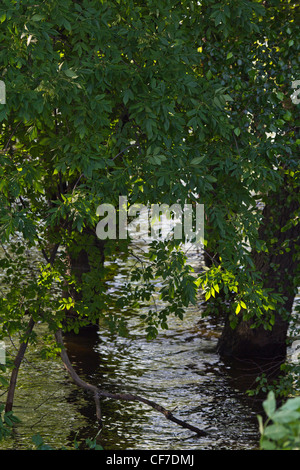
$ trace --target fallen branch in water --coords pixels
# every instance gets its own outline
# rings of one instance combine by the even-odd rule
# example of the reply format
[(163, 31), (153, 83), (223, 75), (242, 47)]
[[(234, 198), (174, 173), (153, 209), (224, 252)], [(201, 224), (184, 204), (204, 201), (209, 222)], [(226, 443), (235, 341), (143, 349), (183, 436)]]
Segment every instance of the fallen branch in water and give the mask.
[(74, 369), (71, 363), (64, 345), (61, 330), (58, 330), (55, 334), (55, 338), (61, 349), (61, 357), (66, 369), (76, 385), (77, 385), (85, 390), (92, 392), (94, 396), (96, 408), (96, 414), (99, 425), (102, 426), (101, 410), (99, 397), (104, 397), (117, 400), (130, 401), (135, 401), (143, 403), (162, 413), (167, 419), (182, 427), (190, 430), (200, 436), (207, 436), (207, 432), (177, 418), (168, 410), (151, 400), (132, 394), (115, 394), (102, 390), (97, 387), (86, 382), (80, 378)]
[(18, 352), (16, 357), (14, 361), (14, 366), (11, 374), (9, 386), (7, 396), (5, 410), (6, 413), (12, 411), (13, 407), (14, 396), (17, 382), (17, 379), (21, 363), (24, 357), (27, 348), (29, 337), (34, 327), (35, 323), (32, 317), (30, 317), (27, 328), (24, 341), (20, 344)]

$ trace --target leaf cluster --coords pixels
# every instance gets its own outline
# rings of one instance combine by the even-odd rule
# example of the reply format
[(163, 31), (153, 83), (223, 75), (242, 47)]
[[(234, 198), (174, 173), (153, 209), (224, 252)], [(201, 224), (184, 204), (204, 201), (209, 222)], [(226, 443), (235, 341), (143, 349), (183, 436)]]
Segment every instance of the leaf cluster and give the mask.
[[(7, 96), (6, 105), (0, 105), (1, 134), (0, 139), (0, 236), (7, 252), (13, 249), (12, 239), (19, 233), (22, 242), (13, 256), (6, 254), (1, 261), (3, 269), (3, 283), (8, 289), (1, 301), (5, 330), (11, 332), (23, 329), (28, 311), (37, 320), (48, 324), (51, 331), (60, 326), (68, 313), (75, 311), (77, 318), (72, 326), (76, 332), (88, 322), (97, 320), (103, 314), (113, 328), (117, 317), (106, 313), (113, 310), (114, 302), (105, 289), (99, 254), (89, 252), (94, 267), (79, 280), (70, 271), (70, 253), (76, 246), (89, 250), (85, 232), (94, 232), (97, 222), (96, 209), (101, 202), (117, 205), (119, 194), (128, 195), (128, 203), (204, 203), (206, 216), (206, 249), (217, 256), (213, 266), (196, 284), (178, 251), (157, 246), (152, 251), (154, 268), (142, 266), (135, 271), (126, 295), (118, 301), (123, 304), (149, 302), (154, 292), (153, 282), (161, 275), (163, 279), (160, 295), (169, 308), (149, 309), (148, 321), (152, 336), (159, 325), (166, 327), (169, 312), (181, 317), (188, 302), (195, 302), (198, 288), (204, 289), (206, 302), (224, 293), (226, 301), (234, 297), (230, 320), (235, 326), (237, 316), (254, 319), (254, 326), (263, 323), (269, 329), (274, 321), (274, 308), (279, 309), (283, 302), (281, 293), (265, 289), (251, 257), (251, 249), (268, 253), (274, 248), (273, 237), (267, 243), (259, 237), (262, 205), (286, 183), (290, 189), (290, 199), (299, 199), (299, 161), (296, 157), (298, 108), (290, 98), (298, 64), (298, 27), (295, 21), (297, 7), (290, 1), (251, 2), (247, 0), (223, 1), (139, 2), (54, 0), (50, 2), (2, 0), (0, 13), (1, 29), (0, 76), (6, 82)], [(125, 247), (118, 242), (106, 244), (107, 252), (117, 254)], [(292, 214), (287, 225), (298, 224), (299, 214)], [(37, 263), (28, 254), (33, 248), (40, 254)], [(145, 283), (138, 290), (133, 283), (138, 280)], [(59, 296), (67, 284), (69, 295)], [(119, 321), (120, 329), (124, 330), (124, 321)], [(281, 249), (289, 249), (288, 242)]]
[(267, 416), (267, 421), (263, 424), (262, 416), (259, 416), (261, 439), (260, 445), (263, 450), (300, 450), (300, 397), (290, 398), (282, 405), (276, 409), (276, 401), (274, 392), (269, 392), (267, 399), (264, 401), (263, 406)]

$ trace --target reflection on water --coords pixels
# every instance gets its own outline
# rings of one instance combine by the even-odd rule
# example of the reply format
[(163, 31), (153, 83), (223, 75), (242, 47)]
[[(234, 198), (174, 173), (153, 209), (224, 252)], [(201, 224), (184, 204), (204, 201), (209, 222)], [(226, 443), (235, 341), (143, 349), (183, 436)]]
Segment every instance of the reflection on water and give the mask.
[[(135, 393), (155, 401), (173, 411), (174, 415), (202, 429), (207, 428), (211, 431), (207, 438), (200, 438), (168, 421), (159, 413), (139, 403), (122, 402), (106, 399), (102, 401), (104, 428), (98, 441), (107, 449), (252, 449), (257, 447), (258, 438), (256, 412), (245, 399), (243, 393), (231, 386), (229, 373), (226, 367), (219, 359), (215, 351), (218, 333), (217, 328), (208, 323), (205, 335), (203, 323), (199, 328), (196, 322), (198, 312), (194, 309), (189, 309), (184, 322), (174, 321), (169, 330), (160, 334), (156, 339), (150, 342), (145, 341), (143, 333), (137, 329), (128, 338), (116, 338), (107, 333), (99, 333), (99, 340), (94, 346), (94, 350), (99, 354), (100, 363), (86, 379), (104, 389), (114, 392), (126, 392)], [(77, 371), (82, 375), (85, 368), (84, 360), (77, 360)], [(73, 343), (69, 348), (70, 355), (75, 359), (77, 346)]]
[[(219, 327), (210, 317), (200, 320), (199, 307), (187, 308), (184, 321), (174, 318), (169, 321), (169, 330), (162, 330), (154, 341), (146, 341), (139, 315), (128, 314), (129, 337), (116, 337), (103, 328), (96, 334), (79, 338), (67, 337), (67, 347), (75, 368), (82, 378), (110, 392), (130, 392), (155, 401), (171, 411), (176, 416), (202, 429), (206, 428), (210, 431), (207, 437), (201, 438), (169, 421), (161, 414), (141, 403), (116, 401), (109, 399), (102, 399), (102, 408), (104, 427), (97, 439), (105, 449), (144, 449), (153, 450), (170, 449), (257, 449), (259, 436), (256, 415), (260, 409), (245, 398), (244, 390), (239, 388), (239, 381), (232, 381), (232, 366), (225, 365), (216, 354), (217, 339), (220, 332)], [(20, 372), (14, 411), (23, 421), (16, 428), (13, 438), (0, 443), (2, 449), (22, 449), (31, 447), (31, 436), (39, 432), (46, 442), (55, 448), (61, 447), (72, 448), (74, 437), (78, 439), (93, 438), (97, 433), (93, 398), (71, 383), (59, 360), (40, 362), (32, 346)], [(123, 261), (119, 271), (109, 284), (111, 295), (118, 295), (118, 289), (126, 275), (127, 266)], [(193, 254), (195, 266), (199, 263), (199, 256)]]

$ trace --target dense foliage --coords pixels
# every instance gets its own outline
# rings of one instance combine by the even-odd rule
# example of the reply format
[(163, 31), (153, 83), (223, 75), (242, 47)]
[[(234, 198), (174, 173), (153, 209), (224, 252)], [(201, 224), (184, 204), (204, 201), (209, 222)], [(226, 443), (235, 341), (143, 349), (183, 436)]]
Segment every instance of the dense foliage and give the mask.
[[(2, 0), (0, 10), (0, 79), (6, 84), (6, 104), (0, 104), (0, 140), (1, 300), (1, 338), (16, 333), (26, 339), (29, 317), (48, 326), (51, 334), (61, 327), (78, 332), (81, 326), (103, 320), (122, 334), (126, 330), (122, 310), (150, 300), (154, 290), (153, 279), (162, 277), (160, 294), (164, 304), (163, 308), (149, 308), (145, 328), (149, 338), (154, 337), (159, 327), (167, 328), (168, 314), (183, 316), (185, 307), (203, 291), (206, 301), (214, 300), (210, 311), (219, 312), (221, 304), (227, 308), (232, 328), (241, 320), (252, 320), (252, 326), (273, 329), (275, 313), (289, 314), (285, 305), (286, 285), (294, 298), (299, 282), (299, 243), (288, 237), (283, 241), (277, 236), (299, 226), (299, 168), (297, 131), (298, 105), (291, 98), (299, 69), (299, 25), (296, 21), (297, 6), (290, 0), (250, 1), (140, 1)], [(178, 242), (154, 242), (150, 248), (147, 263), (137, 264), (114, 310), (115, 314), (108, 313), (113, 302), (105, 287), (106, 272), (102, 257), (128, 251), (128, 240), (107, 240), (104, 247), (96, 237), (97, 207), (102, 203), (110, 203), (117, 207), (120, 195), (126, 195), (128, 203), (205, 204), (205, 249), (213, 262), (197, 276), (186, 263)], [(272, 253), (285, 256), (291, 251), (295, 268), (284, 273), (284, 285), (268, 286), (253, 260), (253, 252), (267, 256)], [(284, 226), (271, 217), (268, 232), (259, 232), (263, 208), (270, 203), (286, 215)], [(83, 255), (89, 266), (83, 273), (74, 265)], [(33, 329), (29, 340), (37, 340)], [(278, 194), (285, 196), (277, 203)]]

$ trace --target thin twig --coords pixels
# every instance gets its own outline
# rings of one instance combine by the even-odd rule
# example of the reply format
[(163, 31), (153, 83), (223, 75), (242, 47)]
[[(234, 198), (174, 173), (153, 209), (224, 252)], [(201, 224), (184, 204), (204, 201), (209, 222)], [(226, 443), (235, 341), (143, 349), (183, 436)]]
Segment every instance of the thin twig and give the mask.
[(135, 144), (132, 144), (126, 147), (126, 148), (121, 151), (116, 155), (112, 158), (112, 162), (113, 161), (119, 156), (127, 150), (131, 148), (132, 147), (138, 146), (139, 148), (139, 144), (137, 143), (133, 143)]
[(7, 151), (12, 138), (14, 135), (17, 129), (22, 122), (23, 121), (19, 121), (19, 122), (16, 127), (15, 127), (6, 144), (6, 145), (2, 151), (2, 153), (5, 153)]
[(72, 190), (72, 194), (73, 194), (82, 177), (85, 175), (82, 173), (77, 180)]

